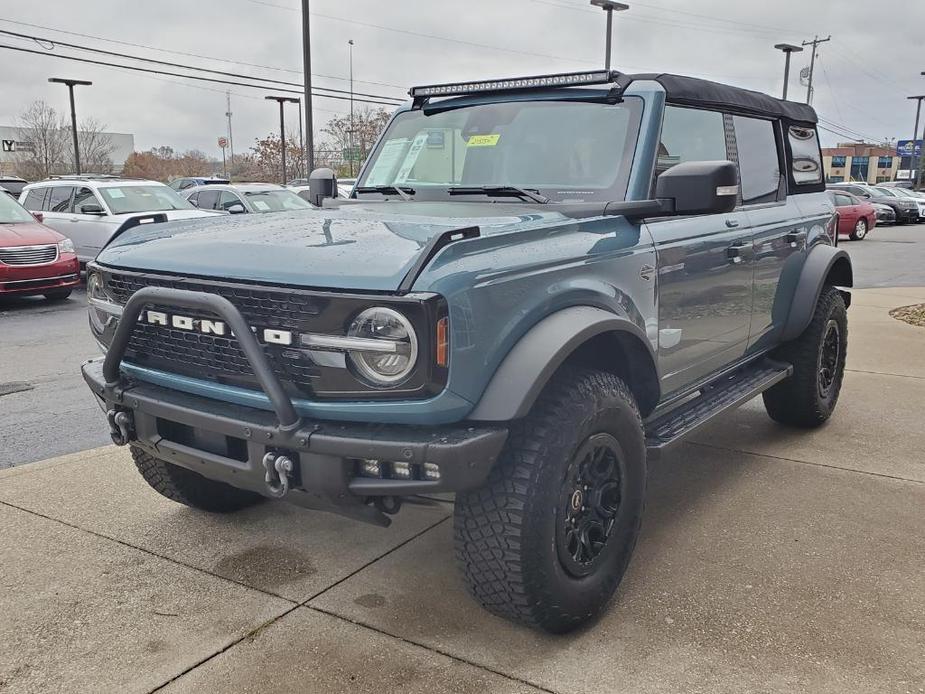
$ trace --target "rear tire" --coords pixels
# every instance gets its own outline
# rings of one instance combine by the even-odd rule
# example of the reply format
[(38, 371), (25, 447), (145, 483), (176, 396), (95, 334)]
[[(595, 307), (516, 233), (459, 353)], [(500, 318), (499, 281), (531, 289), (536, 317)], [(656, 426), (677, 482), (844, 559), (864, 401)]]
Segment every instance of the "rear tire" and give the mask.
[(51, 291), (44, 293), (45, 299), (49, 301), (61, 301), (65, 300), (71, 296), (72, 290), (70, 289), (63, 289), (61, 290), (57, 290)]
[(830, 417), (837, 403), (843, 381), (848, 332), (846, 308), (843, 297), (834, 286), (825, 286), (819, 298), (811, 322), (799, 338), (780, 347), (774, 357), (793, 365), (793, 375), (763, 393), (764, 404), (770, 417), (779, 423), (805, 428), (819, 427)]
[(237, 511), (256, 504), (264, 499), (261, 495), (233, 487), (224, 483), (208, 479), (190, 470), (158, 459), (139, 448), (131, 446), (132, 457), (138, 470), (147, 483), (160, 494), (176, 502), (201, 510), (214, 513), (227, 513)]
[(859, 241), (864, 239), (866, 237), (868, 229), (867, 222), (864, 218), (859, 218), (855, 225), (854, 229), (850, 235), (851, 240)]
[(646, 476), (646, 451), (640, 413), (633, 397), (623, 381), (609, 373), (580, 369), (565, 369), (554, 376), (527, 417), (514, 423), (499, 461), (482, 488), (456, 495), (454, 522), (456, 555), (472, 595), (482, 606), (496, 615), (555, 633), (567, 632), (600, 615), (626, 572), (637, 539), (644, 507)]

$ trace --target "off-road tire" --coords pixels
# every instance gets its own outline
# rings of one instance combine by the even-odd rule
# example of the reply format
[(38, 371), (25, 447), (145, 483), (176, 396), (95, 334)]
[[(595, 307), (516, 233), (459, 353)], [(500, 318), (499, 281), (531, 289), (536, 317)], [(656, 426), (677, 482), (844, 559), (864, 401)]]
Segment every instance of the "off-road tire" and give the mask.
[(72, 290), (70, 289), (64, 289), (60, 290), (55, 290), (44, 293), (44, 298), (49, 301), (55, 302), (65, 300), (71, 296)]
[[(514, 422), (500, 459), (482, 488), (456, 495), (454, 522), (456, 556), (472, 596), (491, 613), (534, 627), (557, 633), (569, 631), (601, 614), (624, 575), (636, 543), (644, 507), (646, 479), (646, 450), (640, 414), (634, 398), (624, 382), (612, 374), (584, 369), (565, 368), (555, 375), (525, 419)], [(578, 576), (568, 571), (557, 540), (565, 520), (561, 500), (571, 487), (565, 480), (588, 441), (598, 439), (609, 434), (620, 450), (618, 499), (613, 528), (588, 575)]]
[[(843, 380), (848, 335), (847, 314), (844, 299), (834, 286), (825, 286), (818, 300), (811, 322), (798, 339), (783, 345), (775, 352), (775, 358), (793, 365), (793, 375), (763, 393), (764, 404), (770, 417), (779, 423), (805, 428), (819, 427), (829, 419), (837, 403)], [(820, 383), (820, 366), (825, 339), (833, 321), (838, 331), (838, 349), (830, 388), (824, 393)]]
[(260, 502), (264, 498), (258, 494), (233, 487), (224, 483), (208, 479), (190, 470), (161, 460), (134, 446), (131, 446), (132, 457), (137, 468), (147, 483), (156, 491), (169, 499), (203, 511), (215, 513), (228, 513), (240, 510)]
[(851, 240), (858, 241), (862, 240), (866, 237), (868, 230), (867, 220), (863, 218), (859, 218), (854, 228), (849, 236)]

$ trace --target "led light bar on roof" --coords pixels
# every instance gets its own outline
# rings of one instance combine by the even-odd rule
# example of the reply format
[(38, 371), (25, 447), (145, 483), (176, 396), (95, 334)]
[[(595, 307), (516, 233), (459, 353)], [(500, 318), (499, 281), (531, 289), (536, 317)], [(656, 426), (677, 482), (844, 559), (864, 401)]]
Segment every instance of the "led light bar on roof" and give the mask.
[(550, 87), (604, 84), (612, 82), (618, 73), (605, 70), (569, 73), (507, 79), (479, 81), (414, 87), (408, 92), (413, 98), (470, 94), (494, 91), (501, 91)]

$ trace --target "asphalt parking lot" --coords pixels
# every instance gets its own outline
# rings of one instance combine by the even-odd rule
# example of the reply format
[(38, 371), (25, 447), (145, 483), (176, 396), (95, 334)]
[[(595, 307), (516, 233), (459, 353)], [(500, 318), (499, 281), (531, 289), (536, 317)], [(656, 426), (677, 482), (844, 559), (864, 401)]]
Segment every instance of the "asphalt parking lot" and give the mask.
[(0, 691), (21, 692), (536, 692), (922, 692), (925, 679), (925, 515), (925, 436), (920, 417), (925, 405), (925, 343), (921, 329), (898, 322), (887, 313), (894, 306), (925, 302), (925, 287), (860, 290), (854, 296), (848, 369), (838, 413), (826, 427), (809, 434), (771, 424), (758, 402), (740, 409), (650, 467), (648, 504), (635, 557), (609, 611), (600, 622), (576, 634), (556, 638), (517, 627), (486, 614), (468, 598), (453, 564), (450, 505), (407, 508), (387, 530), (281, 504), (267, 504), (228, 516), (210, 516), (172, 503), (145, 487), (124, 450), (109, 446), (0, 471), (0, 645)]

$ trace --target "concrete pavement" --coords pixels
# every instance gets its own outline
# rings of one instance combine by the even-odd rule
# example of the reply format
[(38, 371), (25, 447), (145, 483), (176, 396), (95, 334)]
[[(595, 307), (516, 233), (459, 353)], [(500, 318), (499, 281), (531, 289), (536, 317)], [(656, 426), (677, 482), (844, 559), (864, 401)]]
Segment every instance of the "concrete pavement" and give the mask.
[(450, 506), (406, 508), (388, 530), (272, 503), (229, 516), (209, 516), (169, 502), (146, 488), (123, 449), (103, 448), (0, 471), (0, 692), (418, 692), (925, 692), (925, 427), (925, 331), (889, 318), (890, 307), (925, 302), (925, 288), (857, 290), (851, 311), (848, 371), (838, 411), (828, 426), (811, 433), (786, 430), (768, 421), (758, 400), (740, 409), (651, 467), (647, 512), (635, 558), (611, 608), (599, 623), (571, 636), (552, 637), (520, 628), (484, 613), (467, 596), (452, 561)]

